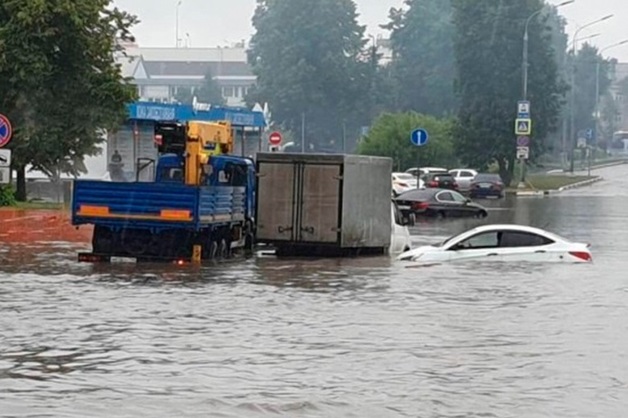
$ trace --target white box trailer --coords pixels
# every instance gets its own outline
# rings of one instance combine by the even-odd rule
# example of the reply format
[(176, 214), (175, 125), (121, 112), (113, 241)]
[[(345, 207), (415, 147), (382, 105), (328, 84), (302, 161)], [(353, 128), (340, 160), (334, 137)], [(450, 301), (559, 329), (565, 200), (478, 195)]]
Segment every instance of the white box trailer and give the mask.
[(257, 155), (256, 226), (256, 238), (258, 242), (273, 245), (277, 251), (277, 255), (315, 256), (386, 254), (391, 242), (391, 182), (392, 160), (388, 158), (350, 155), (315, 154), (262, 153)]

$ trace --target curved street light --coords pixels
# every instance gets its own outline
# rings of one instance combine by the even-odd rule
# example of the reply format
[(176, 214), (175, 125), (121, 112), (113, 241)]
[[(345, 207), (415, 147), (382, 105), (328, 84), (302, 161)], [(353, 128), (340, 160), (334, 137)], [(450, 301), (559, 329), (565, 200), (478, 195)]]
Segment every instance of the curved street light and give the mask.
[(577, 135), (575, 131), (575, 78), (576, 66), (577, 36), (584, 29), (607, 20), (612, 18), (615, 14), (610, 14), (584, 25), (576, 30), (573, 37), (573, 64), (571, 70), (571, 83), (570, 118), (570, 133), (571, 137), (570, 164), (570, 173), (574, 173), (574, 167), (575, 163), (574, 161)]
[[(576, 38), (576, 42), (580, 42), (585, 40), (589, 40), (593, 38), (595, 38), (601, 35), (600, 33), (596, 33), (594, 34), (593, 34), (581, 37), (577, 39)], [(567, 45), (567, 50), (571, 50), (573, 46), (573, 42), (569, 42), (568, 47)]]
[(628, 44), (628, 39), (610, 45), (602, 49), (598, 52), (598, 56), (596, 60), (596, 81), (595, 104), (595, 132), (596, 144), (597, 142), (598, 134), (599, 130), (600, 112), (599, 108), (600, 106), (600, 71), (601, 61), (603, 58), (602, 54), (606, 51), (613, 48)]
[(175, 20), (176, 18), (175, 25), (175, 47), (178, 48), (180, 39), (179, 36), (179, 9), (182, 3), (182, 0), (177, 1), (176, 10), (176, 15)]
[[(544, 10), (551, 5), (547, 4), (533, 13), (527, 18), (525, 25), (523, 41), (523, 61), (522, 65), (523, 69), (523, 89), (522, 98), (524, 101), (527, 100), (528, 81), (528, 55), (529, 33), (529, 26), (532, 20), (544, 11)], [(575, 2), (575, 0), (567, 0), (555, 6), (557, 8), (559, 8), (571, 4)]]
[[(534, 12), (526, 19), (524, 31), (523, 42), (522, 78), (522, 100), (526, 102), (528, 91), (528, 69), (529, 65), (528, 61), (529, 37), (529, 26), (532, 20), (543, 12), (550, 5), (546, 3), (544, 6)], [(522, 167), (521, 174), (520, 187), (525, 187), (525, 175), (526, 169), (525, 160), (521, 158), (520, 162)], [(576, 0), (567, 0), (553, 7), (558, 8), (574, 3)]]

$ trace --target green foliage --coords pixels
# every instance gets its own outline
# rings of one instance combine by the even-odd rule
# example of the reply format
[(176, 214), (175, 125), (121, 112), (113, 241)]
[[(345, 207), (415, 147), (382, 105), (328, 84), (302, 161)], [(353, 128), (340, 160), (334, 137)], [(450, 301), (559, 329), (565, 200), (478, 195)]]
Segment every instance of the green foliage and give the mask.
[(395, 59), (392, 65), (392, 71), (395, 82), (395, 106), (401, 110), (412, 110), (422, 113), (436, 115), (454, 114), (457, 109), (457, 101), (454, 94), (455, 62), (453, 47), (453, 39), (455, 30), (452, 20), (451, 0), (405, 0), (406, 10), (391, 8), (389, 24), (384, 27), (391, 30), (391, 42)]
[[(452, 0), (456, 30), (455, 45), (460, 102), (459, 117), (456, 134), (459, 141), (456, 145), (462, 152), (462, 157), (467, 164), (481, 168), (492, 162), (496, 162), (505, 181), (509, 183), (513, 174), (516, 143), (514, 132), (517, 101), (521, 99), (522, 73), (522, 41), (526, 19), (544, 5), (541, 0), (516, 1), (480, 0)], [(533, 120), (532, 157), (542, 155), (546, 136), (556, 129), (563, 91), (558, 78), (555, 54), (552, 48), (550, 31), (542, 19), (531, 21), (529, 44), (529, 75), (528, 92)]]
[(270, 103), (274, 121), (294, 132), (301, 132), (302, 116), (305, 114), (307, 142), (316, 145), (338, 141), (344, 124), (352, 132), (369, 120), (364, 108), (371, 90), (369, 72), (373, 68), (364, 52), (364, 28), (357, 23), (356, 4), (351, 0), (257, 0), (257, 8), (252, 22), (256, 32), (252, 38), (249, 53), (249, 60), (257, 77), (258, 86), (250, 95), (249, 102)]
[(75, 175), (84, 170), (83, 157), (97, 154), (97, 145), (104, 140), (103, 130), (117, 126), (126, 116), (125, 104), (135, 99), (135, 89), (125, 83), (114, 57), (122, 51), (118, 39), (130, 40), (129, 28), (138, 21), (135, 17), (110, 6), (111, 0), (6, 0), (0, 3), (0, 108), (7, 113), (15, 127), (14, 138), (11, 144), (14, 168), (18, 170), (18, 198), (25, 199), (23, 172), (27, 165), (44, 172), (54, 179), (62, 172)]
[[(450, 167), (457, 164), (454, 154), (452, 131), (454, 125), (451, 119), (441, 119), (412, 112), (396, 114), (383, 114), (377, 119), (367, 135), (359, 145), (359, 154), (378, 156), (384, 156), (393, 158), (396, 170), (404, 170), (418, 165), (423, 166), (441, 166)], [(429, 134), (429, 144), (423, 147), (416, 147), (410, 142), (411, 132), (419, 127), (427, 130)]]
[(190, 88), (180, 88), (175, 98), (179, 102), (187, 104), (191, 104), (195, 95), (199, 102), (204, 103), (221, 106), (225, 104), (225, 101), (222, 95), (221, 88), (214, 79), (212, 74), (209, 72), (204, 76), (204, 81), (202, 86), (194, 91)]
[(598, 76), (598, 64), (599, 66), (599, 91), (602, 96), (609, 88), (611, 84), (610, 73), (614, 65), (614, 61), (606, 60), (599, 54), (597, 49), (586, 42), (581, 49), (577, 52), (574, 65), (573, 56), (571, 58), (572, 68), (575, 72), (575, 124), (576, 134), (580, 131), (595, 128), (596, 93)]
[(17, 202), (15, 196), (15, 191), (12, 186), (8, 186), (0, 186), (0, 207), (5, 206), (14, 206)]

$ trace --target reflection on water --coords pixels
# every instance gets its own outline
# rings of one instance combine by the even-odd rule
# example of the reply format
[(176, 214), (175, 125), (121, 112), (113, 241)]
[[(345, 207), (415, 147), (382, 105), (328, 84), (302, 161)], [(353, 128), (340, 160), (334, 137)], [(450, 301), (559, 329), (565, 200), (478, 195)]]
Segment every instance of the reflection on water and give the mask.
[[(413, 270), (388, 258), (332, 260), (280, 260), (264, 258), (201, 267), (145, 264), (79, 265), (74, 261), (79, 245), (54, 243), (28, 247), (0, 244), (0, 417), (209, 417), (522, 417), (623, 417), (628, 407), (628, 368), (620, 366), (625, 363), (627, 302), (626, 263), (628, 221), (628, 196), (607, 190), (622, 184), (607, 182), (597, 191), (572, 192), (558, 198), (492, 202), (489, 221), (529, 223), (593, 245), (594, 265), (455, 264)], [(435, 242), (480, 223), (476, 219), (420, 223), (413, 230), (417, 244)]]

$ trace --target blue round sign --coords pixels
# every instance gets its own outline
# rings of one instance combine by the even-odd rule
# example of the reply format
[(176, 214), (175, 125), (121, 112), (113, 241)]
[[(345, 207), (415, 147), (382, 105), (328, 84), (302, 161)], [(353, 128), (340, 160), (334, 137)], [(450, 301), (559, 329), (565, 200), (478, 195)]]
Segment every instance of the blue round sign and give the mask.
[(412, 132), (411, 139), (412, 144), (420, 147), (426, 145), (428, 141), (429, 137), (428, 133), (426, 130), (422, 129), (417, 129)]
[(0, 148), (8, 144), (11, 139), (12, 133), (12, 128), (9, 120), (4, 115), (0, 114)]

